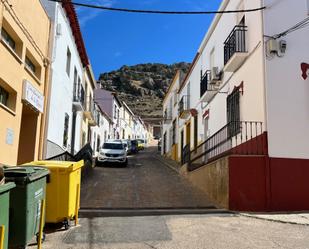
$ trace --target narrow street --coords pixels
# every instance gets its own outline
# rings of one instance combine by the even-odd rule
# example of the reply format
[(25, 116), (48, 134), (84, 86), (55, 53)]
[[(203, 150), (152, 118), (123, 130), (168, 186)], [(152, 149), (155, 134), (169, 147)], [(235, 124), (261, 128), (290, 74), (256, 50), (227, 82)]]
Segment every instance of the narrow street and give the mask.
[(195, 188), (187, 181), (178, 175), (179, 174), (166, 166), (162, 161), (158, 159), (159, 155), (156, 147), (149, 147), (135, 155), (129, 157), (129, 167), (120, 167), (116, 165), (100, 166), (95, 167), (93, 174), (82, 186), (81, 193), (81, 212), (85, 209), (151, 209), (171, 208), (175, 209), (184, 208), (198, 208), (215, 209), (214, 205), (209, 201), (204, 193)]
[[(160, 160), (155, 147), (151, 147), (130, 158), (129, 166), (125, 168), (113, 166), (99, 166), (95, 168), (91, 177), (82, 185), (80, 218), (78, 227), (73, 226), (68, 230), (53, 227), (46, 230), (46, 240), (42, 247), (46, 249), (53, 249), (57, 248), (66, 249), (143, 249), (155, 248), (160, 249), (192, 249), (225, 248), (229, 249), (256, 248), (308, 248), (309, 240), (309, 227), (301, 224), (287, 224), (250, 217), (240, 214), (222, 213), (214, 207), (203, 193), (193, 187), (176, 172), (168, 167), (161, 158)], [(142, 209), (159, 210), (164, 208), (174, 210), (182, 208), (194, 212), (197, 207), (204, 210), (204, 214), (160, 215), (137, 213)], [(135, 214), (129, 211), (125, 214), (115, 212), (122, 209), (134, 210)], [(34, 240), (28, 248), (37, 248)], [(100, 216), (97, 211), (103, 211)]]

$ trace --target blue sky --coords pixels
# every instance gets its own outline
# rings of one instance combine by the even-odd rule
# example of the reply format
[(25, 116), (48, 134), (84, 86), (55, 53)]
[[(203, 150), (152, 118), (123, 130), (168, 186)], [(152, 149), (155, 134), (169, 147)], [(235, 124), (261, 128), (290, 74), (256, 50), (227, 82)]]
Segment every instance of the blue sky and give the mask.
[[(182, 61), (191, 62), (194, 57), (199, 45), (211, 22), (213, 15), (181, 15), (177, 16), (171, 15), (161, 15), (141, 14), (114, 12), (83, 8), (79, 7), (77, 11), (87, 50), (95, 74), (98, 79), (100, 73), (117, 69), (124, 65), (133, 65), (141, 63), (156, 62), (169, 64)], [(183, 10), (188, 11), (217, 10), (222, 0), (74, 0), (78, 2), (102, 5), (111, 7), (143, 9), (162, 10)]]

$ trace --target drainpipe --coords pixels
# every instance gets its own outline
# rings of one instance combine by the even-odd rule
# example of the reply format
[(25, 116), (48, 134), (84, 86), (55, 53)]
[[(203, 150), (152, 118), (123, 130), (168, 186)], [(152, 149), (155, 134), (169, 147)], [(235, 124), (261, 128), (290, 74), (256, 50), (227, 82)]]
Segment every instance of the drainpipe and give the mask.
[[(51, 62), (48, 58), (44, 58), (45, 75), (44, 76), (44, 107), (43, 114), (41, 114), (40, 136), (39, 147), (39, 153), (38, 157), (40, 161), (41, 160), (46, 157), (47, 137), (48, 122), (49, 114), (50, 102), (50, 98), (51, 84), (52, 76), (50, 72)], [(52, 54), (53, 40), (53, 26), (52, 22), (50, 22), (49, 29), (49, 42), (47, 51), (48, 55), (50, 59)]]

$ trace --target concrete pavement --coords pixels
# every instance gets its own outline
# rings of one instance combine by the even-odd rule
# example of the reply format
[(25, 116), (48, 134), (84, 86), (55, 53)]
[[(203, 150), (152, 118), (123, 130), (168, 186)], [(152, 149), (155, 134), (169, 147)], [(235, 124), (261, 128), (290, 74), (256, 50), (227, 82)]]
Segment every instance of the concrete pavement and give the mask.
[(300, 225), (285, 224), (235, 215), (227, 215), (212, 214), (210, 215), (156, 216), (138, 217), (113, 217), (86, 219), (80, 219), (80, 226), (71, 229), (67, 231), (59, 231), (54, 233), (48, 234), (46, 241), (42, 247), (46, 249), (53, 249), (57, 248), (66, 249), (145, 249), (153, 248), (160, 249), (213, 249), (221, 248), (234, 249), (276, 248), (291, 248), (307, 249), (309, 244), (309, 227)]

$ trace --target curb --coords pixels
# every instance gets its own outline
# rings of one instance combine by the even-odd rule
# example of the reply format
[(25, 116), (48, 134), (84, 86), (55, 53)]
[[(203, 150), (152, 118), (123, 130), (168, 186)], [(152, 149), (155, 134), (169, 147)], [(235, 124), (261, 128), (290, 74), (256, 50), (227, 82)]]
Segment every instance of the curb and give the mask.
[(216, 214), (235, 215), (227, 210), (221, 209), (216, 209), (213, 207), (206, 207), (204, 208), (168, 208), (138, 209), (99, 209), (101, 208), (95, 209), (80, 209), (79, 213), (79, 217), (82, 218), (106, 217), (127, 217), (142, 216), (177, 215), (191, 215), (212, 214)]
[(285, 224), (298, 225), (305, 226), (309, 226), (309, 222), (307, 225), (307, 223), (295, 222), (291, 221), (287, 221), (275, 219), (270, 218), (262, 217), (246, 214), (244, 214), (238, 213), (239, 216), (241, 216), (254, 219), (263, 220), (273, 222)]

